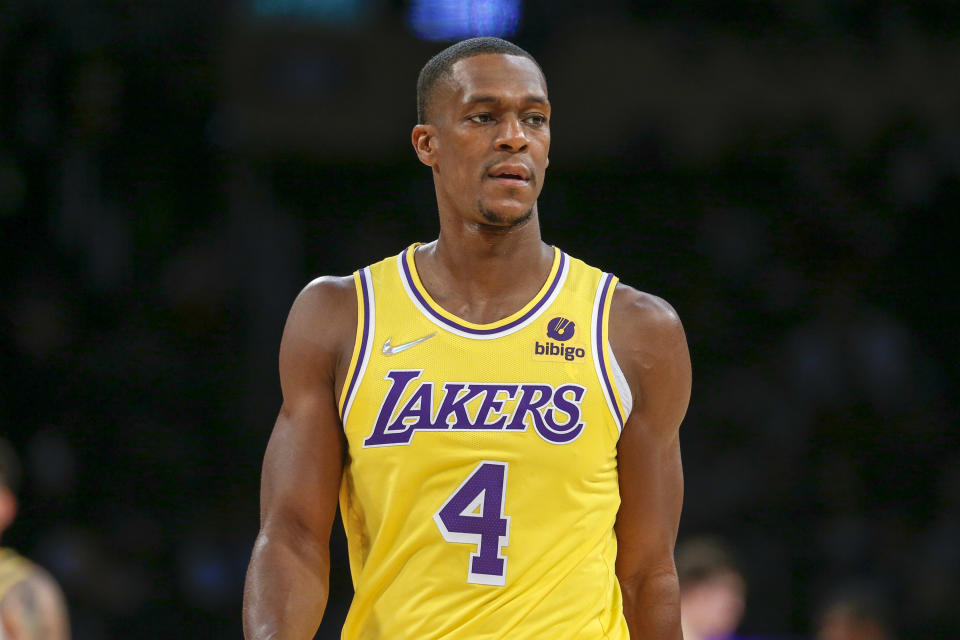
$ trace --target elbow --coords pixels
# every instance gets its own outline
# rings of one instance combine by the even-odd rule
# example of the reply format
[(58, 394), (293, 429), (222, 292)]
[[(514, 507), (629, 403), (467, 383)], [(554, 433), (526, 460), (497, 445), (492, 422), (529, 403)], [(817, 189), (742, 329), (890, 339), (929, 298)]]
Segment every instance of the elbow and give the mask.
[(255, 542), (255, 550), (261, 549), (288, 554), (302, 559), (306, 564), (320, 568), (329, 568), (329, 543), (314, 535), (312, 531), (300, 526), (286, 524), (272, 523), (266, 526), (262, 527)]
[(617, 575), (620, 581), (623, 600), (623, 612), (630, 634), (630, 638), (656, 638), (666, 640), (682, 640), (680, 613), (680, 603), (679, 582), (676, 571), (671, 566), (662, 568), (633, 572), (623, 576)]
[(679, 602), (679, 581), (675, 567), (671, 565), (667, 567), (661, 567), (637, 570), (628, 572), (620, 570), (617, 574), (625, 604), (648, 600), (659, 602)]

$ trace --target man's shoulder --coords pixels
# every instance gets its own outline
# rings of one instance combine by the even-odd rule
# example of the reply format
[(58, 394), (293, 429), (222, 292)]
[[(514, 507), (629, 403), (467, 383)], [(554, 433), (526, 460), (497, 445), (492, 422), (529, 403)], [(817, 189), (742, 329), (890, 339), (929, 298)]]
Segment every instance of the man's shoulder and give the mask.
[[(295, 304), (326, 306), (332, 304), (355, 303), (357, 291), (359, 284), (357, 280), (358, 274), (361, 279), (382, 273), (384, 269), (396, 269), (396, 262), (399, 258), (399, 254), (391, 254), (347, 276), (340, 276), (326, 275), (317, 277), (310, 281), (301, 291)], [(418, 246), (417, 242), (410, 248)]]
[(616, 316), (617, 323), (624, 331), (661, 330), (675, 330), (681, 326), (680, 319), (674, 307), (664, 299), (658, 296), (635, 288), (622, 282), (618, 282), (611, 303), (611, 314)]
[(625, 374), (635, 397), (639, 397), (641, 387), (648, 386), (651, 374), (661, 375), (664, 371), (675, 372), (689, 369), (689, 355), (683, 326), (675, 309), (661, 297), (637, 289), (619, 282), (614, 292), (611, 308), (609, 336), (610, 344)]
[[(680, 326), (679, 316), (671, 304), (659, 296), (637, 289), (618, 280), (611, 301), (611, 331), (630, 334), (637, 331), (663, 329), (670, 330)], [(581, 259), (564, 252), (583, 273), (601, 274), (601, 286), (605, 286), (607, 276), (614, 275)]]
[(321, 276), (310, 281), (300, 292), (294, 301), (288, 316), (285, 336), (299, 342), (301, 338), (308, 343), (329, 348), (348, 338), (352, 340), (352, 334), (357, 318), (357, 302), (356, 289), (353, 276)]
[(345, 299), (355, 297), (354, 275), (340, 276), (325, 275), (314, 278), (303, 288), (296, 300), (305, 304), (327, 304), (341, 302)]

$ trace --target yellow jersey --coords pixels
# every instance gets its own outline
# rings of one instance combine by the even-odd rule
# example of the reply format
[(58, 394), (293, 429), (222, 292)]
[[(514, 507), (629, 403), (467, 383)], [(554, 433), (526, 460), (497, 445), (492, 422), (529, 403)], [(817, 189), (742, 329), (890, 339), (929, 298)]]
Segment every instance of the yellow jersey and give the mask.
[(354, 274), (358, 303), (358, 334), (338, 406), (349, 449), (339, 493), (355, 593), (342, 633), (344, 640), (629, 639), (615, 567), (617, 549), (614, 525), (620, 502), (616, 446), (632, 400), (607, 340), (610, 301), (618, 279), (555, 249), (551, 272), (538, 294), (518, 312), (491, 324), (475, 324), (456, 317), (432, 300), (417, 274), (413, 247)]

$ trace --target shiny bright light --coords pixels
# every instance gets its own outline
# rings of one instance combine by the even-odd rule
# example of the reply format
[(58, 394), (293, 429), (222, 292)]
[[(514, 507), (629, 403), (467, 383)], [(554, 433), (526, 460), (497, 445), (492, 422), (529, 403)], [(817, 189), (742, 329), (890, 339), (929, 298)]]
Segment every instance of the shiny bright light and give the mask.
[(434, 41), (455, 40), (477, 36), (509, 36), (516, 32), (520, 20), (522, 5), (522, 0), (413, 0), (410, 5), (409, 20), (411, 28), (421, 39)]

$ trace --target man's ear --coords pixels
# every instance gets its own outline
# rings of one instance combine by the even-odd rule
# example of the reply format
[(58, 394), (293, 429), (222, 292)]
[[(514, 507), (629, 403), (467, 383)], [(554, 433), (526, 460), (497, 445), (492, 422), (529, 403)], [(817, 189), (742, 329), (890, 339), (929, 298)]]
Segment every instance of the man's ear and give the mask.
[(425, 124), (418, 124), (412, 129), (411, 140), (418, 157), (423, 164), (433, 167), (436, 162), (436, 150), (437, 144), (436, 129), (433, 125)]

